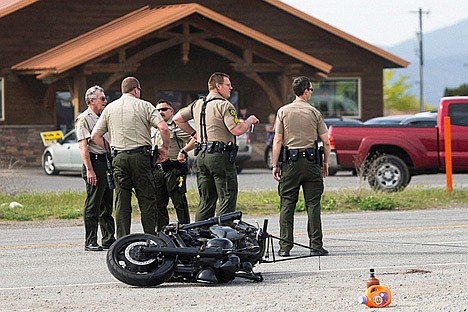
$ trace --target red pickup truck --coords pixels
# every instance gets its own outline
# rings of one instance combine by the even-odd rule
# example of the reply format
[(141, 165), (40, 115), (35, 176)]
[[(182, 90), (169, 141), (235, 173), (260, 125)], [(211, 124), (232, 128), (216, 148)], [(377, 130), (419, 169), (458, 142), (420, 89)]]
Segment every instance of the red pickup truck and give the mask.
[(408, 185), (413, 175), (424, 174), (433, 174), (445, 171), (445, 160), (444, 117), (449, 116), (451, 120), (451, 137), (453, 172), (458, 173), (468, 172), (468, 97), (445, 97), (441, 99), (438, 109), (437, 124), (435, 128), (401, 125), (369, 125), (347, 126), (332, 126), (329, 131), (330, 142), (332, 149), (331, 162), (336, 157), (337, 167), (342, 170), (356, 170), (362, 176), (367, 179), (371, 187), (376, 190), (391, 191), (400, 191)]

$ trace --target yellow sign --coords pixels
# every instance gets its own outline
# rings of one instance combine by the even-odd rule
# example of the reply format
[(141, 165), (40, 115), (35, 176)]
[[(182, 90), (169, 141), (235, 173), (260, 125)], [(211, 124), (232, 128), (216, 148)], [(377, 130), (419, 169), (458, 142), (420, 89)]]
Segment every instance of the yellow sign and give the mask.
[(63, 137), (63, 132), (59, 130), (58, 131), (54, 131), (40, 132), (40, 135), (42, 139), (44, 146), (48, 146), (52, 144), (57, 142), (58, 139), (62, 139)]

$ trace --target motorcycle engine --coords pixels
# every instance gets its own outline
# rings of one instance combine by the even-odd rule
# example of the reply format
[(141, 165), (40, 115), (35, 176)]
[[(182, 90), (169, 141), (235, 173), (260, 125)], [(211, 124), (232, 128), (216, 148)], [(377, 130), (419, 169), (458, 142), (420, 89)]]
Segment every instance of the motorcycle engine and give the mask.
[(244, 237), (242, 235), (234, 229), (228, 226), (212, 226), (210, 227), (210, 231), (215, 237), (222, 238), (226, 238), (232, 241), (235, 241), (240, 239)]

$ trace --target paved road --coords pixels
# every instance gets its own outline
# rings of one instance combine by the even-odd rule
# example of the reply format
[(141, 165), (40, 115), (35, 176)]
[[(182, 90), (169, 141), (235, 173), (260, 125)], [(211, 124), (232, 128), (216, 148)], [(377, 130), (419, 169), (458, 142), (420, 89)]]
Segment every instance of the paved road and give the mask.
[[(65, 190), (84, 190), (84, 183), (79, 174), (61, 174), (57, 176), (47, 176), (41, 168), (24, 168), (16, 170), (0, 170), (0, 192), (16, 193), (24, 191), (29, 192), (61, 191)], [(242, 173), (238, 175), (239, 186), (241, 190), (261, 190), (276, 189), (277, 183), (273, 180), (270, 170), (266, 169), (245, 169)], [(330, 190), (335, 189), (364, 187), (368, 187), (367, 181), (363, 181), (349, 172), (339, 172), (336, 176), (325, 178), (326, 189)], [(444, 187), (446, 177), (443, 173), (436, 175), (425, 175), (413, 177), (409, 187), (424, 186), (437, 186)], [(457, 174), (453, 176), (453, 187), (468, 187), (468, 174)], [(194, 175), (190, 175), (187, 182), (188, 188), (196, 188), (196, 179)]]
[[(265, 279), (261, 284), (237, 279), (233, 282), (225, 285), (208, 286), (200, 284), (166, 283), (154, 288), (135, 288), (119, 282), (108, 272), (105, 261), (105, 252), (84, 252), (83, 247), (83, 228), (80, 222), (55, 222), (23, 223), (19, 226), (0, 222), (0, 311), (238, 311), (371, 311), (357, 303), (357, 297), (363, 294), (369, 268), (375, 268), (377, 276), (383, 285), (389, 286), (393, 295), (392, 304), (385, 311), (468, 311), (468, 267), (468, 208), (415, 211), (374, 212), (346, 214), (324, 214), (323, 219), (325, 247), (329, 249), (331, 256), (308, 258), (270, 264), (265, 263), (258, 266), (256, 270), (262, 272)], [(300, 213), (296, 218), (296, 242), (307, 243), (305, 231), (306, 218)], [(278, 234), (277, 216), (270, 216), (270, 233)], [(292, 255), (304, 255), (305, 251), (294, 247)], [(139, 224), (132, 224), (132, 231), (141, 231)], [(263, 221), (247, 216), (246, 221)]]

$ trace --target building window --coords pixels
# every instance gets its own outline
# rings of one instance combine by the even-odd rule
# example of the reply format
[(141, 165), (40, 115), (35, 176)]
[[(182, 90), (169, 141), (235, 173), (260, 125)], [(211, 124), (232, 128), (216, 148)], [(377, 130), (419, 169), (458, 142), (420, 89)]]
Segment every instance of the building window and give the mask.
[(4, 78), (1, 78), (0, 76), (0, 121), (4, 121), (5, 117), (4, 116)]
[(326, 117), (349, 117), (360, 118), (360, 78), (335, 78), (333, 79), (327, 79), (317, 83), (313, 83), (314, 88), (314, 92), (310, 100), (310, 103), (319, 110)]

